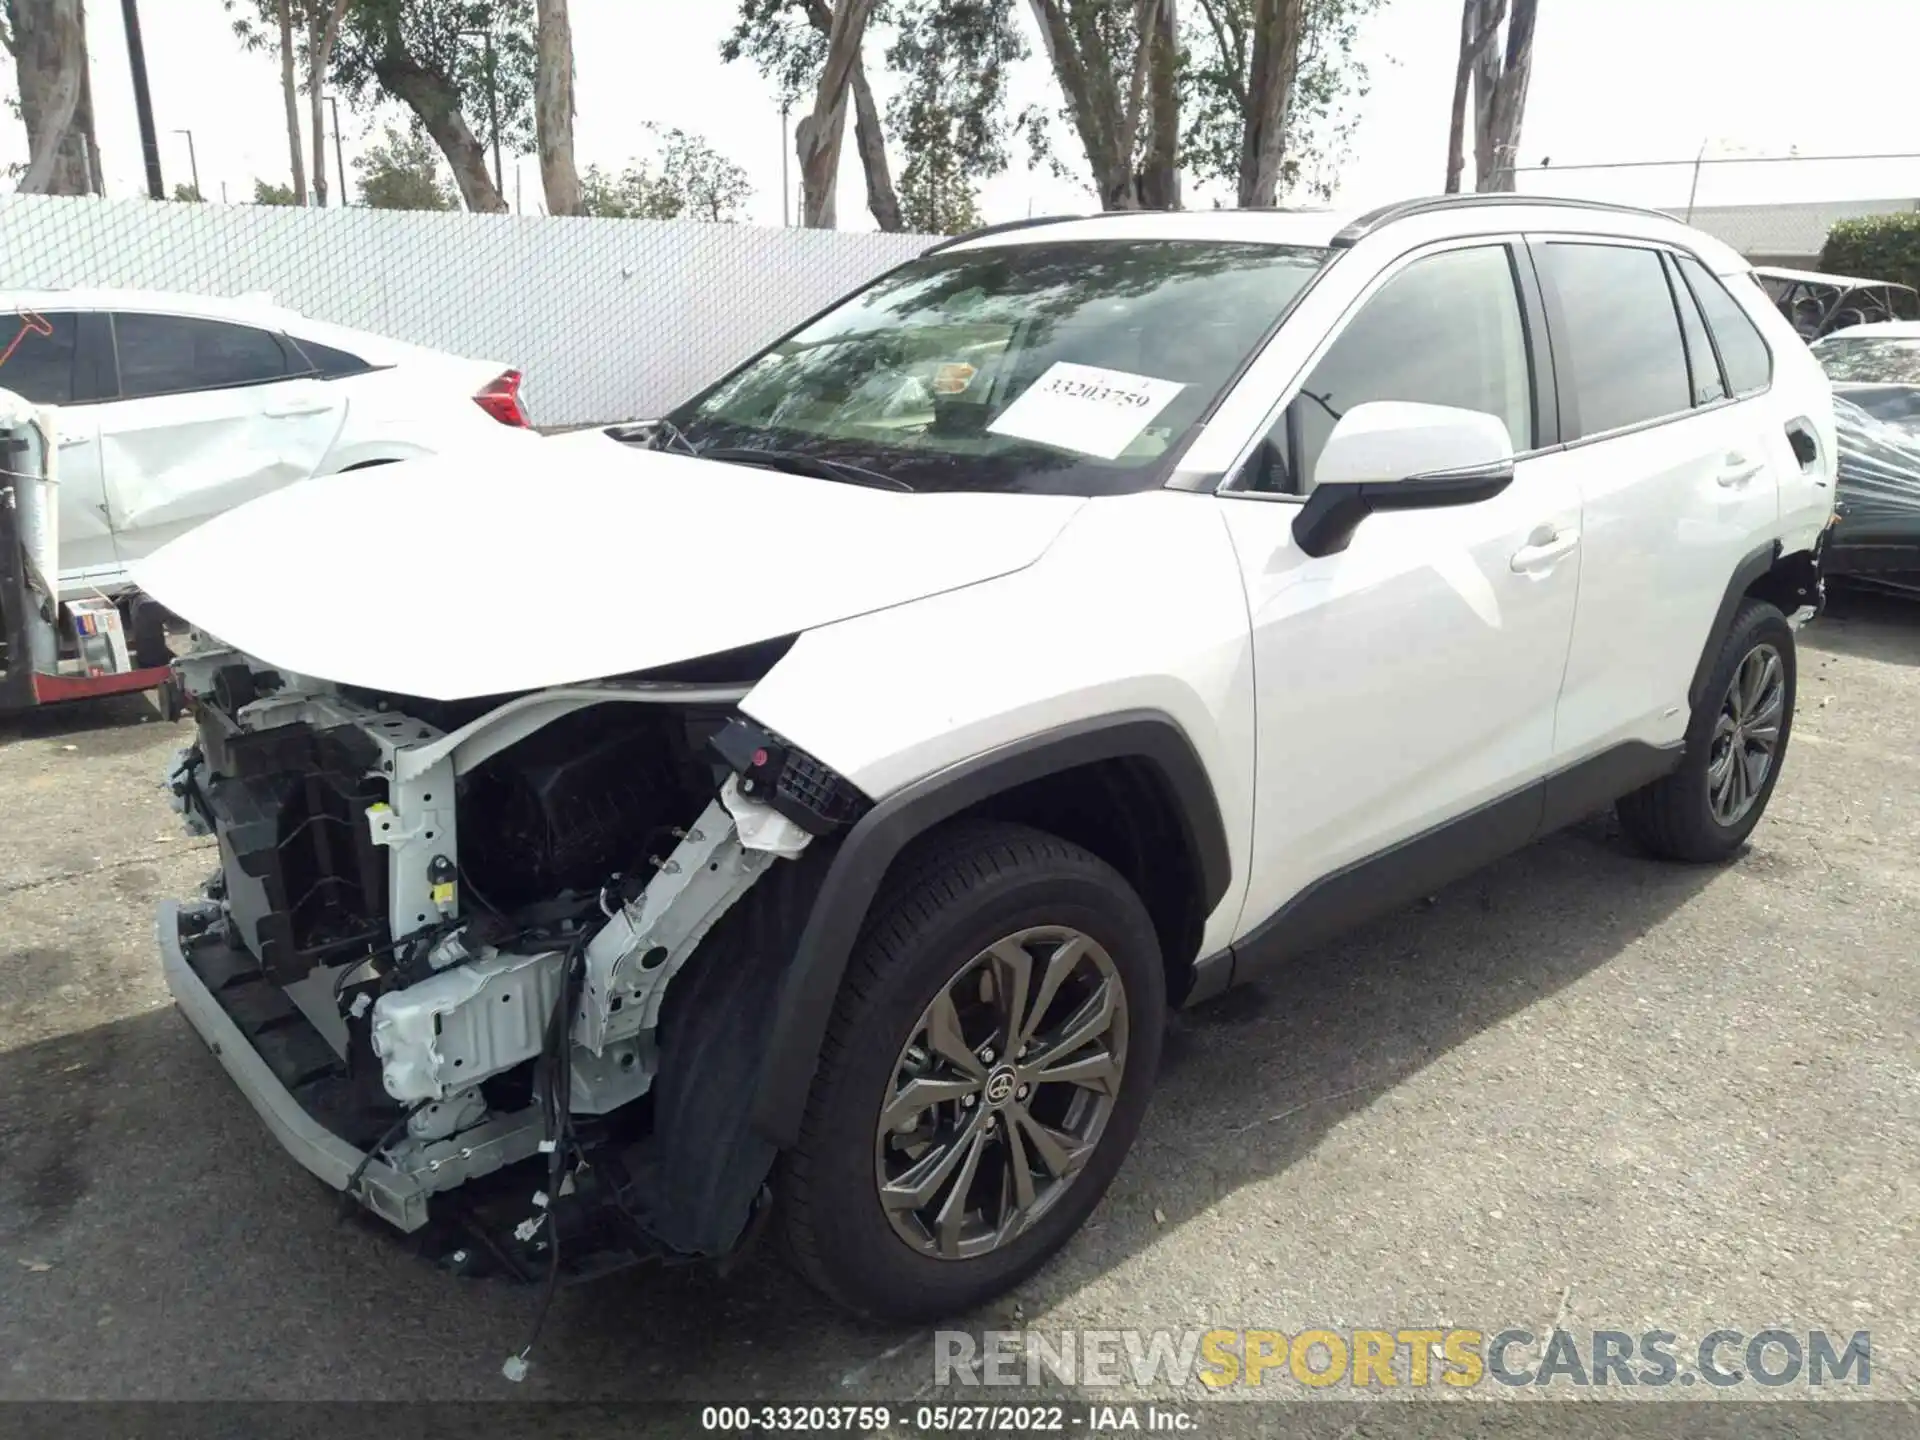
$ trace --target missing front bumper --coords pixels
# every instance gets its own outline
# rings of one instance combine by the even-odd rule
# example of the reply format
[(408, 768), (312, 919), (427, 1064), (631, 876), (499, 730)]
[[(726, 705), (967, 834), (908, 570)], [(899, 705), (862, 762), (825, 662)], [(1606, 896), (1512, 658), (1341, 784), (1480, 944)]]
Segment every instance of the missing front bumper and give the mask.
[[(287, 1153), (305, 1169), (337, 1191), (350, 1190), (362, 1205), (405, 1232), (417, 1231), (427, 1223), (430, 1189), (415, 1175), (394, 1168), (334, 1133), (310, 1114), (230, 1012), (229, 1005), (271, 1005), (280, 992), (251, 970), (251, 963), (208, 929), (217, 912), (214, 907), (164, 902), (157, 917), (157, 936), (166, 982), (181, 1011)], [(320, 1053), (300, 1054), (294, 1020), (306, 1024), (297, 1013), (281, 1027), (288, 1043), (278, 1047), (281, 1070), (310, 1077), (307, 1083), (324, 1078)], [(263, 1013), (262, 1022), (271, 1027), (280, 1017)], [(309, 1029), (315, 1044), (325, 1050), (325, 1041)], [(229, 1004), (223, 1005), (214, 988), (228, 995)], [(234, 991), (255, 989), (255, 993), (237, 996)]]

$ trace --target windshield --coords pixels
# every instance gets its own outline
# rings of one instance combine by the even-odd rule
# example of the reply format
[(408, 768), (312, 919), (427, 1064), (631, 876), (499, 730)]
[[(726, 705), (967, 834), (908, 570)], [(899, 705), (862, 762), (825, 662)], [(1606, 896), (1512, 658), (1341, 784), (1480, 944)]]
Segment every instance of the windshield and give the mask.
[(1249, 356), (1331, 254), (1323, 249), (1213, 241), (1115, 240), (1028, 244), (930, 255), (895, 271), (765, 352), (666, 418), (696, 449), (776, 449), (866, 467), (920, 490), (996, 490), (1099, 495), (1160, 485), (1164, 467)]
[(1814, 347), (1814, 352), (1832, 381), (1920, 385), (1920, 338), (1867, 337), (1851, 338), (1837, 336), (1824, 339)]

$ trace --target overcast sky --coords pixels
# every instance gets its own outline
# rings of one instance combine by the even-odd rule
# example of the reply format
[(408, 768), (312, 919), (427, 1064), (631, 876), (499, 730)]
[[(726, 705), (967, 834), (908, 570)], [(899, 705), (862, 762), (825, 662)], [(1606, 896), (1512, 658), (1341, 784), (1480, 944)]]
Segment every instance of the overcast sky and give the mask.
[[(1523, 165), (1692, 157), (1707, 143), (1711, 154), (1815, 155), (1920, 151), (1920, 116), (1894, 57), (1920, 55), (1920, 3), (1895, 0), (1541, 0), (1535, 62), (1522, 148)], [(782, 130), (774, 92), (748, 64), (722, 65), (717, 49), (736, 8), (734, 0), (574, 0), (579, 162), (619, 168), (644, 144), (640, 121), (692, 129), (746, 168), (756, 186), (749, 217), (761, 223), (780, 223)], [(275, 56), (242, 53), (219, 0), (140, 0), (153, 99), (167, 185), (190, 179), (186, 130), (191, 130), (207, 198), (250, 199), (255, 177), (286, 182), (288, 159)], [(1389, 0), (1361, 37), (1361, 56), (1373, 75), (1337, 200), (1361, 206), (1440, 189), (1460, 5), (1457, 0)], [(1848, 164), (1728, 165), (1706, 168), (1699, 203), (1920, 196), (1920, 159)], [(98, 131), (109, 195), (136, 195), (144, 189), (120, 8), (113, 0), (91, 0), (87, 14)], [(1690, 174), (1684, 168), (1521, 177), (1521, 188), (1658, 204), (1685, 202)], [(985, 186), (982, 205), (988, 220), (1090, 208), (1090, 191), (1020, 167)], [(849, 135), (839, 206), (843, 227), (871, 228)], [(1035, 35), (1035, 57), (1015, 76), (1015, 105), (1056, 99)], [(517, 172), (528, 211), (540, 205), (537, 162), (509, 160), (505, 186), (512, 201)], [(341, 109), (348, 165), (381, 118)], [(25, 159), (24, 128), (0, 111), (0, 164)], [(1885, 78), (1873, 76), (1874, 55), (1890, 57)], [(0, 96), (14, 93), (10, 68), (0, 79)], [(1032, 33), (1031, 11), (1021, 3), (1020, 22)]]

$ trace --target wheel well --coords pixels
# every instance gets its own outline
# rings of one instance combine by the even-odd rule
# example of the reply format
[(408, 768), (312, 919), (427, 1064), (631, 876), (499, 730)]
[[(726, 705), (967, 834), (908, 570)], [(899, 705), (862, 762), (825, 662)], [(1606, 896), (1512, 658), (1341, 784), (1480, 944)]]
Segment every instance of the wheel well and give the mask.
[(1752, 582), (1744, 592), (1746, 596), (1763, 600), (1790, 616), (1803, 606), (1819, 604), (1820, 584), (1818, 567), (1810, 550), (1776, 556), (1769, 568)]
[(997, 793), (944, 822), (986, 818), (1026, 824), (1083, 847), (1116, 868), (1140, 896), (1154, 922), (1167, 972), (1169, 1004), (1178, 1004), (1190, 985), (1204, 921), (1198, 860), (1192, 852), (1171, 785), (1153, 763), (1129, 756), (1072, 767)]

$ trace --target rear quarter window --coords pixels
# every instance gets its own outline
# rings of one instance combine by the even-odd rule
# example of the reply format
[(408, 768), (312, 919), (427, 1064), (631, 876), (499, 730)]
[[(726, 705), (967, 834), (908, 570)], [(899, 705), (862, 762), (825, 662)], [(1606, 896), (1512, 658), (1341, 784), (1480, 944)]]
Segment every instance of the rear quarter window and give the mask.
[(309, 361), (313, 371), (322, 379), (332, 379), (366, 372), (376, 368), (358, 355), (310, 340), (289, 336), (288, 341)]
[(1772, 356), (1764, 338), (1741, 305), (1706, 267), (1688, 255), (1679, 257), (1679, 269), (1699, 303), (1714, 338), (1729, 386), (1735, 396), (1751, 395), (1767, 389), (1772, 380)]

